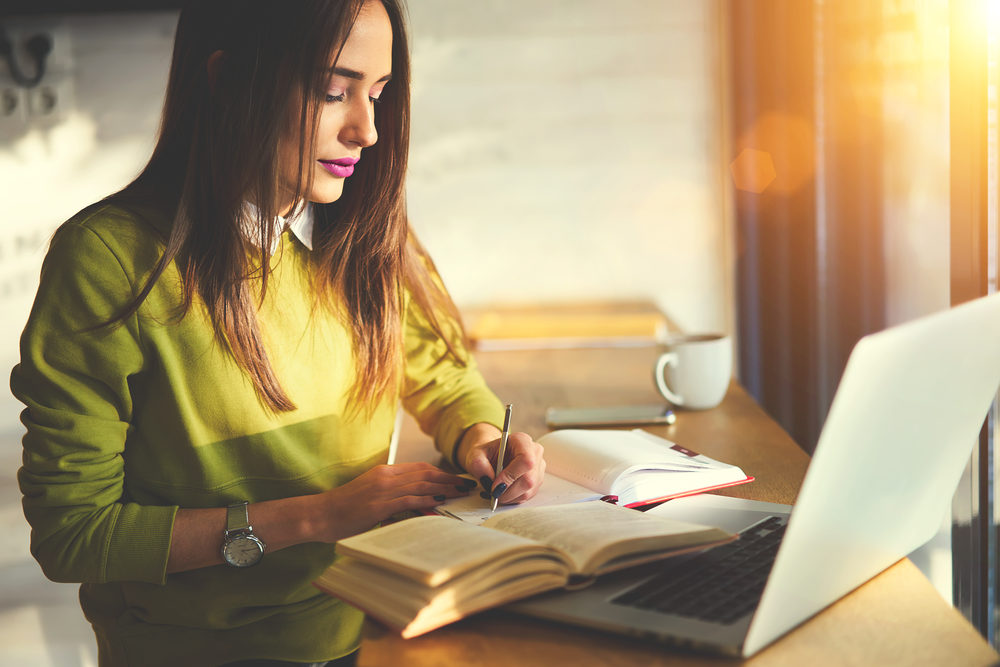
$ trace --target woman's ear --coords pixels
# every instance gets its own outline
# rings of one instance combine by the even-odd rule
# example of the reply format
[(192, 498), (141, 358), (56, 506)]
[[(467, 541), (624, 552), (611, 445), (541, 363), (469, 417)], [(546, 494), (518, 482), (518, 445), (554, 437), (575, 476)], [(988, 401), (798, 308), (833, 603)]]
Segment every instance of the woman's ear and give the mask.
[(216, 91), (218, 77), (222, 67), (225, 55), (222, 50), (215, 50), (208, 58), (206, 64), (206, 68), (209, 86), (212, 92)]

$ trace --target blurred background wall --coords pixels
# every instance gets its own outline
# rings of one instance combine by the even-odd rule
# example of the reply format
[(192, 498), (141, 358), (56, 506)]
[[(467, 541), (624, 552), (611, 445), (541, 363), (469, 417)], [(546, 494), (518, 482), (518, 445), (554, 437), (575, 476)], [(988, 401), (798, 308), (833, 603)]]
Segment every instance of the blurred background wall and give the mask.
[[(41, 260), (54, 228), (81, 208), (127, 184), (145, 163), (152, 149), (159, 122), (176, 23), (176, 13), (154, 12), (137, 14), (113, 14), (5, 19), (8, 35), (19, 45), (34, 32), (56, 28), (47, 77), (60, 83), (61, 104), (52, 115), (42, 116), (27, 113), (30, 98), (22, 98), (20, 112), (0, 119), (0, 199), (3, 209), (0, 221), (0, 357), (4, 388), (0, 426), (13, 430), (19, 408), (6, 387), (10, 369), (18, 359), (17, 342), (36, 289)], [(30, 60), (23, 56), (19, 59), (30, 69)]]

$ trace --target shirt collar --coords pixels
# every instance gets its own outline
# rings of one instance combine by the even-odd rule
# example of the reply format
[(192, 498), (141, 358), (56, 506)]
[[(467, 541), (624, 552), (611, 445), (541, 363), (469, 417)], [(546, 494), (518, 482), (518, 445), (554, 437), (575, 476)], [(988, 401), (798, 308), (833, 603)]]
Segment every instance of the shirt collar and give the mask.
[[(309, 250), (313, 250), (313, 233), (314, 227), (313, 208), (309, 203), (305, 203), (300, 206), (287, 217), (278, 216), (274, 222), (275, 230), (274, 239), (269, 252), (273, 255), (280, 243), (280, 237), (287, 225), (294, 236)], [(249, 201), (246, 205), (250, 211), (250, 219), (256, 218), (257, 208)], [(256, 238), (254, 234), (248, 234), (249, 238), (256, 244)]]
[[(313, 250), (313, 235), (314, 227), (313, 208), (311, 204), (306, 203), (295, 213), (289, 218), (286, 219), (278, 217), (278, 221), (282, 227), (287, 221), (291, 231), (308, 250)], [(277, 249), (274, 246), (272, 253)]]

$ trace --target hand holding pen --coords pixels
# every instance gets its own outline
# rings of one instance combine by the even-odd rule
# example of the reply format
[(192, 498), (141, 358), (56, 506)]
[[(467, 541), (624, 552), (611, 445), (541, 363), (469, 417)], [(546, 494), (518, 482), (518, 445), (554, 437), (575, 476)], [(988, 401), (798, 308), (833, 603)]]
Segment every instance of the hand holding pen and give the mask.
[(499, 457), (502, 440), (502, 431), (495, 426), (484, 423), (474, 425), (467, 430), (456, 451), (455, 460), (464, 470), (479, 480), (483, 490), (483, 497), (491, 503), (495, 497), (499, 504), (514, 504), (522, 502), (535, 495), (542, 482), (545, 469), (542, 446), (533, 440), (529, 434), (513, 430), (512, 420), (507, 421), (506, 415), (508, 437), (503, 457)]
[[(512, 411), (512, 404), (507, 404), (505, 411), (505, 415), (503, 427), (501, 433), (499, 449), (495, 466), (494, 482), (499, 478), (504, 466), (504, 461), (509, 435)], [(498, 495), (496, 492), (496, 487), (491, 495), (492, 499), (492, 505), (491, 512), (495, 512), (499, 501), (499, 495), (503, 493), (502, 489)]]

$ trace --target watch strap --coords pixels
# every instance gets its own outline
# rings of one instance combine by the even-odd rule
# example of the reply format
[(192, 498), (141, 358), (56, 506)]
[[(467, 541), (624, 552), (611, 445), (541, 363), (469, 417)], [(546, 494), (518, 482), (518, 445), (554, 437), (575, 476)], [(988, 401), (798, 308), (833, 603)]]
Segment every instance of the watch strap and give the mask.
[(228, 506), (227, 511), (227, 516), (226, 533), (242, 530), (250, 530), (248, 510), (248, 501), (243, 501)]

